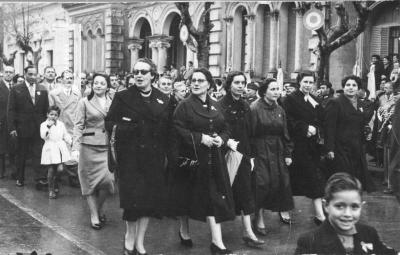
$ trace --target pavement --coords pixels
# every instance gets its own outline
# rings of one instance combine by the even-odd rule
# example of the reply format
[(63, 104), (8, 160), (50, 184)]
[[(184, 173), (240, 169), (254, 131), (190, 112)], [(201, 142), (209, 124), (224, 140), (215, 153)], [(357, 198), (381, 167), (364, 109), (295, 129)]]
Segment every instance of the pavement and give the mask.
[[(122, 254), (122, 249), (125, 226), (122, 220), (122, 211), (119, 207), (118, 194), (111, 197), (106, 201), (105, 210), (108, 220), (106, 226), (98, 232), (90, 227), (89, 209), (78, 188), (69, 187), (64, 176), (59, 196), (56, 200), (48, 199), (47, 192), (36, 190), (32, 179), (28, 178), (25, 186), (21, 188), (15, 186), (15, 181), (8, 178), (0, 180), (0, 255), (21, 253), (28, 254), (34, 250), (39, 254), (66, 255), (77, 254), (113, 255)], [(279, 254), (293, 254), (299, 235), (315, 228), (312, 217), (313, 216), (311, 201), (304, 197), (295, 197), (295, 209), (293, 215), (295, 223), (289, 226), (281, 223), (277, 214), (267, 211), (265, 216), (268, 235), (262, 239), (266, 242), (262, 249), (251, 249), (246, 247), (241, 239), (241, 222), (239, 218), (232, 222), (222, 223), (224, 243), (238, 255)], [(178, 232), (179, 224), (177, 220), (169, 218), (165, 218), (161, 220), (151, 219), (145, 240), (145, 244), (148, 254), (183, 255), (198, 255), (209, 254), (210, 234), (207, 224), (195, 221), (190, 221), (191, 235), (195, 246), (190, 249), (182, 247), (179, 242)], [(400, 205), (394, 196), (386, 195), (379, 191), (363, 196), (366, 203), (362, 214), (361, 221), (375, 227), (386, 244), (400, 251)], [(381, 171), (374, 169), (373, 174), (377, 183), (381, 177)], [(28, 168), (27, 173), (28, 177), (30, 172)]]

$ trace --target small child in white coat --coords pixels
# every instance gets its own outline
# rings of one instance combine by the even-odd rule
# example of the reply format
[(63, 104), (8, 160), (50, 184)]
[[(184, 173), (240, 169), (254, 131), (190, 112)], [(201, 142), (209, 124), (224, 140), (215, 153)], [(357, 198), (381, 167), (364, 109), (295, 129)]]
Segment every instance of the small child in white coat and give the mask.
[(57, 197), (55, 188), (56, 184), (56, 176), (63, 171), (63, 163), (71, 159), (70, 153), (68, 149), (67, 144), (71, 145), (72, 141), (71, 137), (66, 130), (64, 123), (58, 120), (60, 113), (60, 109), (56, 106), (50, 106), (47, 113), (47, 120), (41, 123), (40, 129), (40, 133), (41, 137), (45, 142), (42, 149), (41, 160), (41, 164), (47, 166), (48, 170), (47, 179), (48, 177), (49, 193), (49, 198), (54, 199)]

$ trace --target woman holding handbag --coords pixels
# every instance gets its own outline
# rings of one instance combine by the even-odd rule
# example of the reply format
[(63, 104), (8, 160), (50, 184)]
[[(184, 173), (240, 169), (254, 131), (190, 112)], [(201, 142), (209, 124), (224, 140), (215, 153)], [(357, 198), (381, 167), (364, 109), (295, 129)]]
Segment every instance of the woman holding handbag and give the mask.
[[(226, 248), (222, 240), (221, 223), (235, 218), (233, 198), (226, 163), (220, 148), (228, 140), (229, 134), (228, 128), (223, 116), (216, 103), (210, 97), (207, 92), (214, 82), (211, 74), (206, 68), (199, 68), (194, 70), (189, 80), (192, 94), (186, 99), (179, 104), (174, 113), (174, 124), (177, 134), (179, 156), (186, 157), (192, 159), (196, 158), (194, 147), (196, 151), (198, 162), (198, 168), (191, 168), (192, 172), (188, 173), (187, 178), (183, 178), (175, 185), (184, 185), (186, 196), (180, 200), (187, 203), (181, 205), (181, 215), (188, 215), (190, 218), (201, 221), (208, 221), (211, 229), (212, 240), (210, 248), (212, 254), (231, 254), (232, 252)], [(188, 237), (188, 228), (181, 228), (181, 233), (183, 237)]]
[(250, 105), (241, 97), (244, 93), (246, 85), (246, 78), (243, 72), (233, 71), (228, 74), (226, 81), (226, 88), (227, 93), (218, 103), (225, 119), (229, 124), (231, 136), (227, 143), (228, 150), (237, 151), (243, 155), (239, 164), (237, 172), (232, 185), (233, 196), (235, 204), (235, 209), (236, 215), (242, 215), (243, 229), (243, 239), (246, 245), (250, 247), (257, 247), (265, 243), (258, 239), (254, 233), (252, 228), (250, 215), (255, 212), (255, 206), (252, 188), (252, 182), (251, 171), (255, 163), (251, 162), (250, 133)]

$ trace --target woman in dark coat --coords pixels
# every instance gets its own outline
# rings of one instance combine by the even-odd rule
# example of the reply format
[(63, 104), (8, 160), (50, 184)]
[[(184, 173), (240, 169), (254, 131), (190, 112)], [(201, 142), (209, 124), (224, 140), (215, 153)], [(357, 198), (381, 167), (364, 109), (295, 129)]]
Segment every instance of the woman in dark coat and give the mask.
[(124, 248), (124, 254), (146, 254), (143, 244), (145, 234), (150, 217), (160, 217), (165, 213), (167, 197), (166, 169), (169, 144), (169, 134), (172, 128), (172, 108), (167, 96), (151, 85), (157, 70), (155, 64), (149, 59), (143, 58), (138, 60), (133, 69), (135, 85), (116, 93), (108, 114), (106, 118), (106, 125), (110, 132), (116, 124), (116, 151), (118, 163), (120, 204), (124, 211), (123, 218), (126, 222), (126, 230)]
[(218, 103), (227, 123), (229, 124), (231, 136), (226, 145), (230, 150), (239, 152), (243, 155), (232, 185), (233, 196), (235, 204), (236, 215), (242, 215), (243, 229), (243, 239), (247, 245), (251, 247), (261, 245), (265, 242), (258, 240), (252, 229), (250, 214), (254, 213), (255, 209), (254, 199), (252, 189), (251, 172), (252, 168), (250, 158), (251, 153), (250, 142), (250, 107), (248, 103), (240, 97), (244, 94), (246, 83), (246, 78), (243, 72), (233, 71), (228, 74), (225, 88), (227, 93)]
[[(190, 218), (197, 220), (204, 221), (208, 220), (211, 229), (212, 241), (210, 248), (213, 254), (227, 254), (231, 253), (224, 245), (222, 238), (221, 227), (220, 223), (226, 221), (235, 219), (233, 199), (225, 160), (220, 148), (229, 139), (229, 133), (227, 124), (215, 101), (211, 99), (207, 92), (213, 82), (211, 74), (206, 68), (195, 69), (190, 79), (191, 95), (179, 104), (174, 113), (174, 125), (176, 129), (179, 143), (178, 147), (180, 155), (192, 159), (198, 159), (199, 166), (185, 178), (176, 183), (175, 185), (186, 185), (186, 192), (180, 194), (182, 201), (187, 201), (188, 204), (181, 204), (181, 210), (186, 211)], [(197, 156), (195, 152), (194, 147), (196, 148)]]
[(338, 172), (346, 172), (354, 176), (360, 180), (365, 190), (372, 191), (373, 184), (368, 172), (366, 158), (364, 129), (369, 121), (368, 111), (362, 107), (361, 101), (357, 99), (357, 93), (361, 86), (361, 79), (356, 76), (352, 75), (345, 77), (342, 81), (342, 86), (344, 93), (338, 97), (329, 101), (326, 107), (325, 122), (325, 144), (328, 152), (327, 155), (328, 159), (332, 160), (331, 169), (333, 173)]
[(287, 128), (286, 115), (282, 107), (277, 104), (277, 100), (280, 95), (279, 87), (275, 79), (268, 79), (261, 84), (258, 91), (260, 99), (251, 105), (252, 148), (255, 156), (255, 195), (257, 212), (256, 223), (257, 232), (264, 234), (265, 228), (263, 213), (263, 208), (277, 212), (282, 212), (280, 216), (283, 222), (290, 223), (290, 216), (288, 211), (294, 208), (294, 206), (290, 184), (289, 172), (287, 168), (292, 162), (292, 158), (291, 153), (293, 149), (293, 144), (291, 143)]
[(305, 196), (312, 199), (316, 214), (314, 222), (319, 225), (325, 218), (323, 213), (321, 196), (323, 196), (324, 179), (320, 167), (321, 146), (320, 143), (320, 131), (322, 127), (323, 117), (323, 111), (322, 107), (317, 101), (316, 97), (310, 94), (315, 82), (314, 74), (309, 71), (300, 72), (297, 78), (299, 85), (299, 89), (288, 96), (284, 103), (284, 108), (286, 112), (288, 125), (289, 134), (294, 144), (293, 159), (293, 164), (290, 168), (290, 177), (293, 195)]

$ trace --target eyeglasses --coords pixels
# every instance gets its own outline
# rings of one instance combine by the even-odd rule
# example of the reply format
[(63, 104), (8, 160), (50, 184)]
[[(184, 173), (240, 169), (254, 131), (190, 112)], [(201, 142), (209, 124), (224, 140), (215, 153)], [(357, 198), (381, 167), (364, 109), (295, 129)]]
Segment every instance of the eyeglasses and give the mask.
[(138, 75), (140, 73), (143, 75), (145, 75), (149, 73), (151, 71), (149, 70), (133, 70), (133, 74), (136, 75)]
[(191, 79), (191, 83), (197, 83), (195, 82), (202, 83), (203, 83), (207, 80), (203, 79)]
[(166, 86), (168, 85), (169, 86), (173, 85), (171, 84), (173, 83), (161, 83), (161, 85)]

